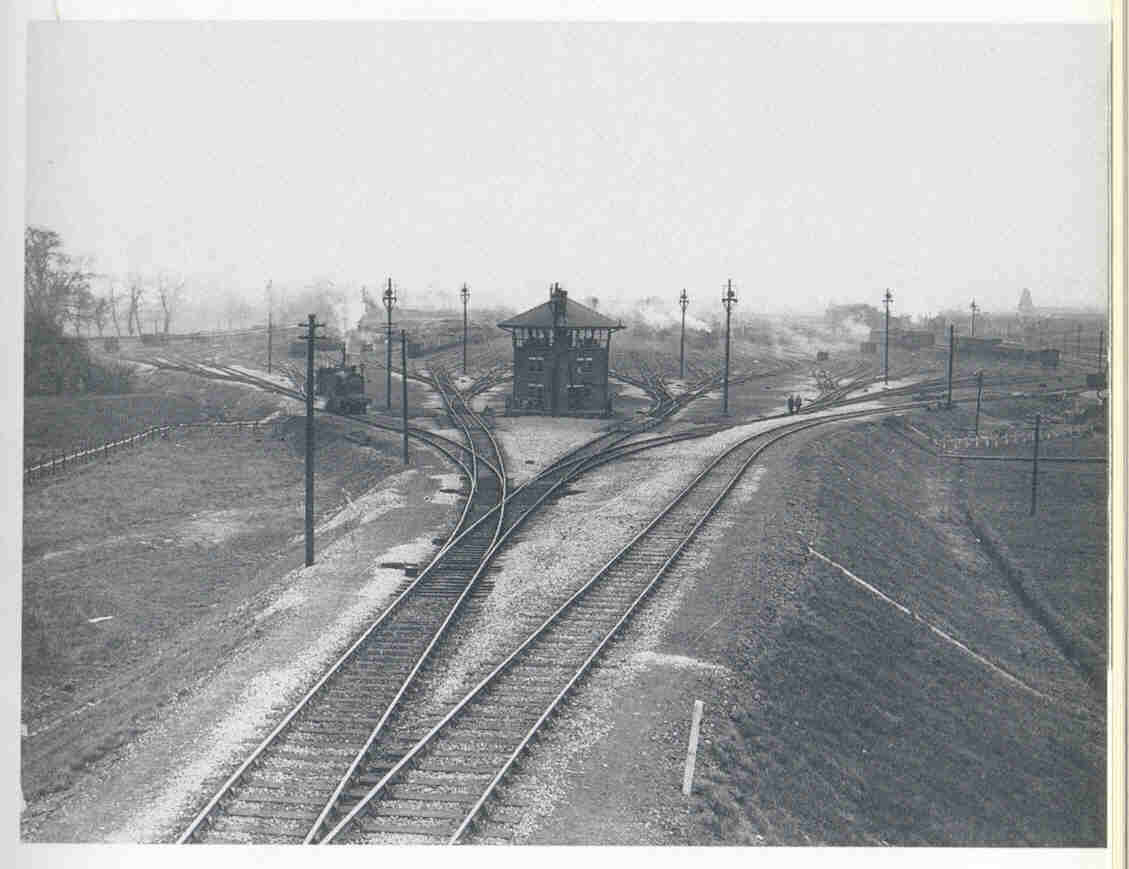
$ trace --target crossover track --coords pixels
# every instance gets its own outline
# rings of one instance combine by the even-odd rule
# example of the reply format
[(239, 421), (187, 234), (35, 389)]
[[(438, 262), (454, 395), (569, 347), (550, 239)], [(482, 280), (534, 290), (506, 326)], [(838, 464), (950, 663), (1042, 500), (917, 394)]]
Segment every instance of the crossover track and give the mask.
[(476, 589), (487, 555), (496, 544), (505, 513), (506, 481), (501, 453), (487, 427), (466, 409), (456, 410), (441, 382), (436, 385), (471, 446), (471, 488), (459, 527), (420, 575), (406, 587), (372, 625), (346, 651), (227, 780), (181, 835), (177, 842), (302, 842), (342, 799), (368, 749), (451, 624), (460, 607)]
[[(476, 831), (485, 840), (505, 841), (520, 815), (497, 796), (500, 784), (556, 710), (687, 547), (747, 469), (769, 447), (784, 438), (812, 427), (922, 406), (916, 403), (881, 409), (860, 411), (797, 422), (743, 439), (714, 460), (641, 531), (458, 702), (445, 711), (433, 708), (426, 699), (401, 708), (388, 728), (400, 757), (395, 759), (390, 746), (357, 780), (372, 784), (320, 839), (321, 843), (459, 842)], [(597, 456), (586, 465), (590, 467), (610, 458)]]
[[(179, 837), (178, 842), (311, 842), (336, 840), (344, 827), (356, 836), (355, 818), (388, 810), (390, 793), (417, 804), (429, 821), (457, 820), (449, 815), (462, 803), (450, 791), (405, 787), (400, 778), (423, 769), (415, 760), (425, 757), (435, 773), (458, 777), (463, 771), (434, 769), (436, 764), (456, 767), (477, 755), (436, 751), (434, 738), (451, 738), (450, 720), (495, 695), (501, 671), (522, 673), (545, 662), (510, 668), (509, 663), (529, 646), (551, 648), (533, 636), (480, 686), (486, 694), (466, 700), (443, 718), (434, 711), (420, 712), (410, 690), (435, 657), (467, 601), (489, 591), (488, 566), (507, 538), (546, 501), (559, 494), (570, 480), (591, 467), (652, 447), (717, 431), (722, 425), (631, 442), (709, 386), (704, 384), (677, 398), (666, 395), (657, 408), (659, 415), (646, 423), (624, 425), (577, 448), (513, 493), (508, 492), (502, 456), (489, 430), (439, 370), (429, 381), (438, 391), (452, 420), (461, 428), (467, 443), (458, 445), (471, 486), (459, 525), (422, 573), (399, 592), (394, 601), (317, 682), (229, 778)], [(681, 529), (680, 520), (665, 518), (699, 503), (714, 484), (704, 481), (733, 455), (733, 450), (716, 461), (678, 500), (643, 533), (651, 540), (672, 541), (654, 528), (658, 523)], [(615, 592), (612, 607), (567, 604), (543, 626), (543, 637), (565, 636), (553, 626), (564, 614), (600, 611), (609, 616), (624, 592)], [(466, 816), (451, 833), (453, 842), (462, 836), (491, 795), (495, 780), (484, 793), (476, 795)], [(615, 584), (595, 578), (577, 595), (591, 602)], [(705, 520), (703, 515), (650, 582), (654, 584)], [(279, 384), (232, 370), (230, 377), (281, 391)], [(600, 574), (635, 563), (621, 554)], [(831, 421), (821, 419), (789, 425), (787, 433)], [(541, 697), (528, 678), (519, 681), (532, 697)], [(500, 781), (514, 760), (486, 777)], [(888, 409), (841, 416), (845, 419), (893, 410)], [(515, 759), (529, 741), (524, 738), (512, 753)], [(227, 374), (222, 366), (208, 366), (206, 370)], [(617, 617), (621, 624), (635, 604)], [(552, 711), (566, 687), (544, 714)], [(422, 833), (434, 842), (434, 832)]]
[[(485, 570), (502, 542), (588, 463), (607, 461), (644, 449), (687, 438), (691, 433), (655, 437), (630, 445), (624, 441), (658, 424), (659, 420), (612, 431), (573, 450), (512, 494), (507, 494), (501, 456), (487, 427), (471, 412), (441, 371), (433, 380), (450, 414), (474, 446), (471, 478), (474, 482), (459, 528), (416, 580), (403, 589), (384, 613), (346, 651), (227, 780), (182, 833), (177, 842), (311, 842), (324, 832), (328, 820), (346, 814), (373, 772), (372, 757), (404, 749), (384, 738), (385, 726), (471, 596), (479, 596), (490, 589)], [(711, 429), (693, 433), (701, 437)]]
[[(171, 360), (159, 357), (155, 360), (143, 360), (147, 364), (217, 380), (224, 380), (254, 387), (300, 401), (305, 401), (305, 393), (296, 387), (287, 387), (275, 381), (223, 364), (206, 364), (183, 360)], [(415, 426), (409, 426), (408, 433), (410, 437), (438, 450), (457, 465), (469, 476), (471, 472), (466, 460), (470, 459), (473, 448), (467, 444)], [(403, 434), (402, 426), (379, 422), (360, 415), (332, 414), (328, 411), (318, 409), (317, 412), (340, 416), (357, 424), (387, 432)], [(408, 375), (434, 388), (435, 384), (432, 380), (415, 375)]]

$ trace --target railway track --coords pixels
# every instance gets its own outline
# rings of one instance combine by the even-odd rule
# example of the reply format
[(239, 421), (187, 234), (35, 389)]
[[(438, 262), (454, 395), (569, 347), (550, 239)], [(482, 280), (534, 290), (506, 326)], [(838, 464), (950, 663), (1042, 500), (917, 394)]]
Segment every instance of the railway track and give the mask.
[(503, 540), (594, 457), (617, 456), (656, 445), (662, 437), (627, 447), (621, 442), (647, 429), (645, 425), (610, 432), (575, 449), (507, 498), (502, 458), (488, 429), (440, 373), (434, 380), (452, 418), (458, 422), (473, 445), (470, 467), (473, 484), (459, 527), (417, 579), (402, 589), (392, 604), (331, 667), (227, 779), (178, 838), (178, 842), (312, 842), (329, 817), (348, 811), (358, 783), (364, 785), (375, 752), (389, 751), (383, 729), (470, 600), (488, 592), (487, 566)]
[[(357, 780), (371, 785), (355, 793), (354, 805), (334, 820), (317, 842), (403, 843), (457, 843), (475, 835), (491, 841), (506, 841), (522, 813), (500, 799), (500, 786), (548, 721), (685, 550), (751, 464), (768, 448), (782, 439), (815, 426), (891, 412), (892, 408), (854, 412), (788, 424), (775, 430), (745, 438), (718, 456), (576, 593), (532, 629), (526, 638), (458, 701), (445, 709), (427, 699), (401, 708), (389, 726), (392, 743)], [(582, 464), (585, 471), (614, 458), (606, 453)]]
[(301, 842), (343, 798), (360, 762), (471, 594), (482, 593), (485, 558), (497, 541), (505, 512), (506, 480), (501, 453), (488, 428), (464, 408), (459, 409), (442, 385), (437, 383), (451, 413), (471, 445), (471, 489), (458, 527), (416, 579), (403, 588), (390, 606), (366, 630), (227, 779), (179, 837), (178, 842)]
[[(419, 704), (412, 691), (418, 676), (443, 654), (443, 640), (468, 601), (489, 591), (488, 566), (507, 538), (539, 507), (584, 470), (643, 449), (713, 432), (724, 426), (630, 442), (662, 419), (614, 430), (576, 449), (514, 493), (507, 493), (502, 457), (487, 427), (472, 412), (441, 371), (433, 378), (452, 418), (463, 428), (472, 485), (460, 526), (416, 580), (406, 585), (394, 601), (234, 772), (181, 835), (178, 842), (328, 842), (359, 837), (420, 836), (426, 841), (458, 841), (472, 831), (485, 805), (496, 805), (495, 790), (553, 711), (687, 545), (756, 455), (784, 436), (831, 420), (794, 421), (780, 434), (749, 438), (717, 459), (671, 505), (456, 706), (446, 711)], [(444, 787), (435, 780), (484, 783), (483, 789)], [(521, 705), (535, 698), (549, 703), (535, 714)], [(844, 420), (920, 405), (841, 415)], [(639, 565), (657, 566), (657, 571), (640, 580)], [(582, 647), (591, 649), (578, 664), (574, 653)], [(511, 733), (514, 721), (532, 725)]]
[[(146, 364), (205, 377), (248, 385), (301, 401), (305, 401), (305, 394), (297, 387), (287, 387), (274, 381), (237, 368), (221, 364), (203, 364), (185, 360), (172, 360), (160, 358), (155, 361), (147, 359)], [(422, 442), (440, 451), (463, 470), (468, 476), (471, 472), (469, 466), (472, 449), (468, 444), (416, 426), (408, 426), (409, 437)], [(334, 414), (360, 425), (390, 433), (403, 434), (402, 426), (376, 421), (365, 416)], [(435, 384), (432, 379), (412, 374), (408, 375), (433, 388)], [(315, 413), (332, 413), (322, 409), (315, 409)]]

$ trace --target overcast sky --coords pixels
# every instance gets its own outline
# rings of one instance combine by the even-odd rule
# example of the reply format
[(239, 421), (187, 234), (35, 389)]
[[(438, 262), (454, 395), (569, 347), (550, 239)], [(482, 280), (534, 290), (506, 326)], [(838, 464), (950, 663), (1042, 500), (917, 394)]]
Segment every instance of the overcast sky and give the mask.
[(28, 220), (58, 230), (71, 250), (91, 255), (104, 273), (174, 269), (201, 287), (235, 287), (259, 299), (266, 280), (298, 282), (323, 276), (376, 287), (389, 275), (408, 290), (453, 290), (466, 280), (476, 300), (524, 305), (542, 301), (552, 280), (583, 297), (675, 296), (685, 286), (702, 316), (718, 308), (722, 282), (734, 279), (744, 311), (821, 308), (831, 301), (878, 301), (890, 286), (898, 313), (928, 313), (976, 299), (985, 311), (1014, 309), (1022, 288), (1030, 286), (1036, 305), (1103, 304), (1107, 282), (1108, 25), (1092, 24), (497, 24), (413, 23), (33, 24), (28, 37)]

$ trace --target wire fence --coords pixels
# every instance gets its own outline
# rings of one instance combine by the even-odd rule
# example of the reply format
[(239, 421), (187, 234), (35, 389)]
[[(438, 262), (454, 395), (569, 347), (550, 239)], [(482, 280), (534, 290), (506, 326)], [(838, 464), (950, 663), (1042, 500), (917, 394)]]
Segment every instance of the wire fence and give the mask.
[(264, 420), (245, 420), (168, 424), (152, 427), (128, 436), (94, 445), (86, 444), (70, 452), (60, 452), (47, 458), (38, 457), (24, 469), (24, 481), (29, 483), (59, 474), (71, 468), (108, 458), (124, 450), (133, 450), (154, 439), (167, 439), (172, 433), (195, 430), (230, 431), (237, 433), (276, 429), (277, 420), (268, 418)]

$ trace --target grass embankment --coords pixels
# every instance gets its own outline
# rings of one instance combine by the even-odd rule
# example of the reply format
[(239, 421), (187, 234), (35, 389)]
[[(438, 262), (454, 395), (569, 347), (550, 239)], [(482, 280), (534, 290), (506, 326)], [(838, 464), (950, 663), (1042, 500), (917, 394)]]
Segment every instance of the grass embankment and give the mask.
[(142, 372), (135, 376), (137, 391), (120, 395), (90, 395), (26, 397), (24, 408), (24, 441), (25, 461), (47, 453), (73, 451), (83, 444), (97, 445), (159, 425), (198, 422), (223, 419), (261, 419), (280, 407), (277, 397), (243, 387), (211, 381), (174, 372)]
[[(990, 547), (990, 553), (1009, 574), (1017, 593), (1028, 599), (1028, 604), (1067, 655), (1072, 657), (1097, 690), (1104, 692), (1107, 651), (1107, 465), (1040, 462), (1036, 516), (1031, 515), (1032, 463), (1004, 463), (969, 462), (961, 466), (959, 479), (973, 526)], [(1043, 456), (1105, 455), (1105, 439), (1083, 439), (1048, 443), (1040, 450)], [(1031, 454), (1029, 448), (1007, 452)]]
[[(1069, 661), (967, 524), (954, 464), (942, 463), (880, 423), (827, 433), (797, 454), (786, 516), (764, 523), (778, 564), (773, 572), (736, 550), (722, 568), (749, 575), (749, 598), (733, 603), (743, 628), (732, 635), (725, 661), (744, 681), (707, 763), (699, 818), (721, 841), (776, 844), (1015, 845), (1096, 846), (1105, 843), (1104, 692), (1096, 691)], [(1015, 503), (997, 525), (1003, 538), (1042, 536), (1043, 581), (1063, 623), (1080, 624), (1104, 620), (1103, 575), (1070, 553), (1082, 541), (1092, 555), (1104, 553), (1103, 527), (1050, 517), (1092, 511), (1102, 495), (1092, 485), (1047, 484), (1048, 514), (1038, 524), (1018, 518)], [(1013, 466), (983, 466), (974, 472), (977, 495), (1009, 504), (1004, 481)], [(809, 553), (805, 541), (914, 612), (909, 617)], [(934, 625), (1025, 683), (1013, 682), (930, 631)], [(1050, 591), (1049, 577), (1066, 577)]]
[[(23, 743), (23, 787), (27, 796), (67, 786), (74, 772), (135, 735), (158, 709), (189, 688), (251, 635), (242, 613), (280, 576), (301, 564), (302, 544), (291, 542), (303, 529), (304, 420), (291, 418), (272, 432), (217, 434), (198, 431), (149, 444), (25, 489), (22, 614), (23, 718), (31, 734)], [(399, 465), (395, 437), (365, 448), (343, 438), (353, 428), (347, 421), (320, 419), (315, 500), (319, 522)]]

